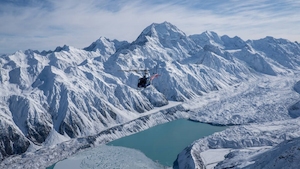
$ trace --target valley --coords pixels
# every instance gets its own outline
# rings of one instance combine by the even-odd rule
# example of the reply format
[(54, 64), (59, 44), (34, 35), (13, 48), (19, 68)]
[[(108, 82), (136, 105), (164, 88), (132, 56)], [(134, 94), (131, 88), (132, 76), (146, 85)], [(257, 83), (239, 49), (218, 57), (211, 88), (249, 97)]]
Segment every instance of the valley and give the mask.
[[(44, 168), (87, 148), (99, 146), (120, 138), (178, 119), (187, 119), (209, 124), (231, 126), (227, 129), (197, 140), (183, 150), (176, 160), (175, 168), (194, 168), (211, 165), (205, 163), (203, 154), (224, 149), (230, 150), (228, 156), (218, 157), (221, 161), (212, 165), (216, 167), (256, 167), (254, 161), (259, 160), (259, 155), (268, 151), (286, 141), (294, 141), (290, 148), (297, 145), (298, 132), (299, 100), (300, 47), (298, 43), (268, 36), (262, 39), (245, 41), (238, 37), (221, 36), (214, 32), (208, 31), (194, 35), (187, 35), (170, 22), (154, 23), (145, 28), (134, 42), (119, 41), (101, 37), (87, 47), (82, 49), (66, 45), (59, 47), (52, 51), (37, 51), (29, 49), (25, 51), (18, 51), (12, 54), (5, 54), (0, 56), (0, 91), (0, 127), (1, 131), (0, 168)], [(122, 71), (134, 69), (141, 70), (148, 69), (150, 74), (159, 74), (146, 89), (137, 89), (137, 81), (143, 74), (139, 71)], [(287, 160), (275, 165), (282, 166)], [(242, 158), (237, 158), (242, 154)]]

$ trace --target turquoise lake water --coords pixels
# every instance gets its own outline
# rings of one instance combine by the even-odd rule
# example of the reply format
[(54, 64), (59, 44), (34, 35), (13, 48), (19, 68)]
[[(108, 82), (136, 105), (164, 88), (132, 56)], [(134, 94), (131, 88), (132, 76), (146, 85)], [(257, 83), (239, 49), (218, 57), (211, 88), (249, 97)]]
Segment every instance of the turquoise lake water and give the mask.
[(207, 136), (219, 131), (226, 129), (226, 126), (214, 126), (207, 124), (192, 121), (185, 119), (181, 119), (173, 121), (164, 124), (158, 125), (144, 131), (128, 136), (119, 139), (108, 143), (107, 145), (119, 146), (131, 148), (139, 150), (154, 161), (156, 161), (161, 164), (165, 166), (173, 166), (173, 162), (176, 160), (177, 156), (183, 149), (189, 145), (194, 141), (205, 136)]

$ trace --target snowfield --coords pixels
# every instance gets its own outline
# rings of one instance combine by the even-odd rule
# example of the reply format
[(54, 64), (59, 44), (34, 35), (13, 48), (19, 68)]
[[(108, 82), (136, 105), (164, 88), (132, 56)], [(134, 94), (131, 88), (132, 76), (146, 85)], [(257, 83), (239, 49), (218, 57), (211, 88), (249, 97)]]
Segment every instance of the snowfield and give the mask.
[(163, 169), (163, 166), (161, 166), (157, 163), (154, 162), (139, 151), (123, 147), (107, 146), (103, 145), (89, 150), (87, 150), (81, 153), (78, 153), (75, 157), (71, 157), (66, 160), (59, 162), (55, 165), (54, 169), (64, 169), (68, 168), (77, 169), (98, 169), (111, 168), (134, 169)]
[[(85, 149), (100, 146), (108, 142), (176, 119), (183, 118), (216, 125), (229, 125), (228, 129), (198, 140), (185, 148), (178, 156), (173, 167), (180, 168), (294, 168), (299, 162), (300, 114), (300, 45), (296, 42), (268, 37), (257, 40), (244, 41), (238, 37), (220, 36), (214, 32), (206, 31), (201, 34), (188, 36), (172, 24), (166, 22), (159, 24), (152, 24), (143, 30), (136, 40), (130, 43), (125, 41), (111, 40), (101, 37), (83, 50), (68, 46), (58, 47), (53, 51), (41, 51), (28, 50), (0, 56), (0, 146), (0, 168), (45, 168), (76, 153), (82, 153), (83, 155), (79, 160), (92, 167), (96, 165), (110, 165), (109, 158), (105, 158), (102, 164), (97, 163), (97, 157), (101, 158), (101, 148), (91, 151), (84, 156)], [(135, 151), (120, 148), (115, 151), (103, 146), (103, 150), (108, 149), (114, 157), (118, 151), (132, 154), (133, 158), (123, 161), (139, 160), (143, 162), (134, 166), (161, 167)], [(144, 89), (137, 89), (136, 84), (144, 69), (148, 69), (150, 74), (159, 73), (159, 77), (153, 80), (152, 85)], [(99, 150), (100, 155), (95, 157), (91, 155)], [(125, 166), (132, 167), (129, 163), (121, 163)]]

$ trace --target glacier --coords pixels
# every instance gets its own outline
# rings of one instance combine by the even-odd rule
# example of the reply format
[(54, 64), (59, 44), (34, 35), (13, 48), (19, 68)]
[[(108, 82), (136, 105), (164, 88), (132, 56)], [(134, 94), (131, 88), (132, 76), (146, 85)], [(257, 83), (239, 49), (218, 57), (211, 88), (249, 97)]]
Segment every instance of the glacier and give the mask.
[[(283, 39), (277, 39), (268, 36), (262, 39), (245, 41), (238, 37), (219, 36), (216, 32), (208, 31), (195, 35), (188, 35), (170, 23), (164, 22), (152, 24), (143, 30), (134, 42), (111, 40), (102, 36), (86, 48), (81, 49), (66, 45), (59, 47), (52, 51), (37, 51), (29, 49), (25, 51), (18, 51), (12, 54), (5, 54), (0, 56), (0, 100), (0, 125), (1, 129), (0, 152), (0, 168), (44, 168), (52, 164), (86, 148), (104, 144), (112, 140), (179, 118), (186, 118), (197, 121), (217, 125), (227, 125), (232, 126), (226, 130), (196, 141), (181, 152), (174, 164), (174, 168), (197, 168), (210, 167), (205, 161), (205, 155), (215, 150), (225, 152), (213, 166), (221, 168), (226, 167), (245, 167), (254, 168), (258, 166), (260, 154), (271, 152), (290, 142), (299, 146), (297, 139), (299, 135), (299, 93), (300, 47), (299, 43)], [(147, 89), (137, 90), (137, 81), (143, 72), (121, 70), (148, 69), (150, 73), (160, 74)], [(281, 154), (287, 153), (282, 149)], [(280, 167), (284, 162), (276, 166)]]
[(101, 146), (91, 149), (89, 149), (65, 160), (57, 163), (53, 169), (63, 169), (65, 168), (80, 169), (82, 168), (89, 169), (118, 168), (127, 169), (138, 169), (142, 168), (147, 169), (163, 169), (164, 167), (154, 162), (142, 153), (136, 150), (123, 147), (101, 145)]

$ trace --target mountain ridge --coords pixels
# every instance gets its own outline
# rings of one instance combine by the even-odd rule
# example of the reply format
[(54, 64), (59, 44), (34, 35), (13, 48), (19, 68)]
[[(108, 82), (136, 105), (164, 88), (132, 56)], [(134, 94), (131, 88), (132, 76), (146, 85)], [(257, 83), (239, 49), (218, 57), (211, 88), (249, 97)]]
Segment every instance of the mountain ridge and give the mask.
[[(57, 48), (53, 51), (44, 51), (40, 52), (32, 50), (20, 51), (10, 55), (1, 55), (0, 60), (1, 65), (0, 80), (0, 85), (3, 91), (0, 95), (2, 101), (0, 115), (7, 120), (0, 120), (1, 135), (4, 140), (0, 140), (1, 146), (1, 160), (11, 155), (24, 153), (31, 144), (41, 146), (53, 129), (67, 138), (84, 137), (98, 133), (112, 126), (129, 121), (138, 115), (157, 107), (167, 105), (169, 101), (185, 101), (213, 91), (221, 90), (252, 78), (258, 78), (267, 75), (276, 76), (299, 70), (300, 58), (300, 44), (285, 40), (268, 37), (254, 41), (244, 41), (238, 36), (231, 38), (226, 35), (220, 36), (213, 32), (205, 32), (199, 35), (187, 35), (169, 22), (158, 24), (154, 23), (143, 30), (136, 40), (130, 43), (125, 41), (111, 40), (101, 37), (86, 48), (80, 49), (65, 45)], [(150, 73), (158, 73), (162, 76), (154, 80), (152, 86), (141, 91), (136, 90), (137, 81), (143, 72), (128, 72), (119, 70), (136, 69), (144, 69), (149, 68)], [(7, 144), (7, 140), (13, 143), (13, 147)], [(15, 131), (11, 136), (10, 131)]]

